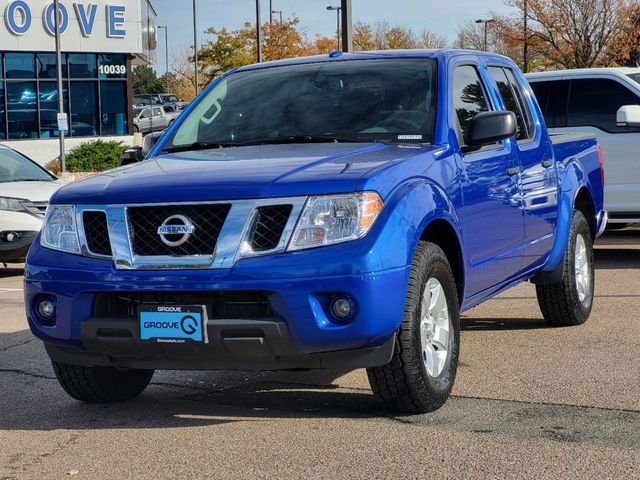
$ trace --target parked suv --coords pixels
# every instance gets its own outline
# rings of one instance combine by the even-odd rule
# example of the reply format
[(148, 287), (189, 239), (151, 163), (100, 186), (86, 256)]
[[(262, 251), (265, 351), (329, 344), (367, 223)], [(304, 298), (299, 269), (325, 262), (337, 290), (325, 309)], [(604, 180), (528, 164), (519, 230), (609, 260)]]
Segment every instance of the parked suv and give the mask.
[(0, 262), (19, 262), (24, 260), (34, 239), (41, 228), (50, 196), (63, 184), (51, 174), (31, 160), (13, 149), (0, 145)]
[(640, 222), (640, 68), (603, 68), (544, 72), (529, 74), (527, 78), (535, 93), (551, 133), (566, 132), (590, 132), (595, 134), (607, 160), (605, 192), (605, 207), (609, 214), (609, 225), (613, 228), (621, 228), (630, 223)]
[(134, 109), (133, 117), (134, 132), (148, 133), (167, 129), (175, 120), (179, 114), (178, 112), (169, 111), (166, 107), (160, 106), (153, 106), (155, 107), (137, 108)]
[(181, 101), (177, 95), (173, 94), (140, 94), (138, 95), (134, 95), (133, 103), (135, 107), (152, 106), (157, 106), (161, 105), (167, 107), (168, 111), (177, 112), (182, 111), (189, 103)]

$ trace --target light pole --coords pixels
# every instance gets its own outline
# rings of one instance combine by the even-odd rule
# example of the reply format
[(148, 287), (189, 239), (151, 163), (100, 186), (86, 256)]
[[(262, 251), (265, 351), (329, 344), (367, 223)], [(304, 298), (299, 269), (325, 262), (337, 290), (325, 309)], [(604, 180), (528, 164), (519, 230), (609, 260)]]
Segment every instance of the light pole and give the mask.
[(197, 15), (196, 0), (193, 0), (193, 32), (194, 40), (193, 44), (194, 50), (194, 75), (195, 91), (196, 97), (199, 92), (198, 69), (198, 55), (197, 44), (198, 46), (197, 37)]
[(273, 13), (275, 13), (273, 9), (273, 4), (272, 0), (269, 0), (269, 10), (270, 12), (269, 17), (269, 21), (271, 25), (273, 22)]
[(528, 1), (524, 0), (523, 11), (524, 9), (524, 34), (523, 55), (523, 72), (528, 74), (528, 14)]
[(259, 64), (262, 60), (261, 29), (261, 19), (260, 4), (260, 0), (256, 0), (256, 33), (257, 61)]
[[(61, 51), (60, 18), (59, 0), (54, 0), (55, 36), (56, 57), (57, 79), (59, 117), (64, 116), (64, 97), (62, 77), (62, 58)], [(60, 153), (61, 171), (65, 173), (66, 169), (65, 151), (64, 140), (65, 134), (61, 124), (60, 118), (58, 118), (59, 142)]]
[(271, 10), (271, 15), (275, 14), (279, 14), (279, 20), (281, 24), (283, 20), (283, 14), (282, 10)]
[(336, 11), (337, 17), (337, 50), (340, 50), (340, 17), (342, 8), (339, 6), (328, 6), (325, 8), (329, 11)]
[(169, 64), (168, 66), (169, 58), (169, 54), (168, 31), (168, 26), (159, 26), (156, 28), (165, 30), (165, 59), (166, 63), (165, 67), (165, 83), (166, 93), (170, 93), (169, 90)]
[(474, 22), (477, 24), (484, 24), (484, 51), (488, 51), (488, 24), (496, 21), (494, 20), (496, 19), (479, 19)]

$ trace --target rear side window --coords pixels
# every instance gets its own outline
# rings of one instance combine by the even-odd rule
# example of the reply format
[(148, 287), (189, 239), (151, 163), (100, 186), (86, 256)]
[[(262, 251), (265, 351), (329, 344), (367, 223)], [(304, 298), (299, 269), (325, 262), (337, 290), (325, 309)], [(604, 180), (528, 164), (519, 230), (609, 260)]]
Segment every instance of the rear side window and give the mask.
[(470, 122), (477, 114), (489, 111), (489, 102), (479, 74), (475, 67), (468, 65), (456, 67), (454, 72), (453, 83), (453, 106), (455, 110), (462, 138), (466, 139)]
[(571, 87), (568, 107), (567, 126), (592, 126), (610, 133), (630, 132), (628, 128), (622, 129), (618, 128), (616, 122), (616, 115), (620, 107), (627, 105), (640, 105), (640, 97), (623, 85), (611, 79), (580, 79), (571, 81)]
[(507, 110), (512, 112), (516, 115), (518, 128), (516, 137), (518, 141), (525, 141), (533, 138), (534, 134), (533, 122), (531, 117), (531, 113), (525, 101), (516, 78), (511, 70), (503, 67), (492, 66), (488, 68), (490, 74), (496, 83)]

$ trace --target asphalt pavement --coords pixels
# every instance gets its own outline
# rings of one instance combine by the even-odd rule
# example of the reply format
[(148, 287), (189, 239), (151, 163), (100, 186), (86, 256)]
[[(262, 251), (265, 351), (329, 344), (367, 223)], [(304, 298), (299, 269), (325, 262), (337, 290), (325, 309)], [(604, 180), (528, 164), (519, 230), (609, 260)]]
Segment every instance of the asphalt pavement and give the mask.
[(604, 237), (596, 251), (597, 268), (595, 304), (591, 319), (581, 327), (548, 328), (541, 317), (532, 284), (521, 285), (464, 315), (460, 367), (452, 399), (435, 414), (398, 417), (386, 411), (372, 395), (364, 372), (157, 372), (147, 392), (134, 401), (113, 405), (86, 405), (70, 399), (59, 387), (41, 343), (28, 332), (22, 304), (22, 269), (0, 267), (0, 480), (75, 478), (79, 479), (324, 478), (559, 478), (640, 478), (640, 282), (640, 231), (625, 231)]

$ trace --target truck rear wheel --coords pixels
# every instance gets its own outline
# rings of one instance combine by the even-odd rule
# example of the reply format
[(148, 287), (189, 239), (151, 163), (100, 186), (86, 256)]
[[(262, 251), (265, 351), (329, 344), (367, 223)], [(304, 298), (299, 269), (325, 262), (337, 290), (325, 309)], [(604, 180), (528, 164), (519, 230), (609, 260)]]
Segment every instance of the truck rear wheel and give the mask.
[(372, 391), (393, 410), (408, 413), (424, 413), (436, 410), (444, 404), (450, 395), (456, 375), (460, 340), (459, 308), (454, 278), (448, 260), (441, 248), (430, 242), (420, 242), (416, 250), (411, 270), (403, 320), (398, 335), (394, 355), (390, 363), (381, 367), (369, 368), (367, 372)]
[(90, 403), (113, 403), (133, 399), (142, 393), (150, 383), (154, 370), (138, 370), (134, 369), (122, 370), (112, 367), (86, 367), (52, 362), (54, 371), (60, 384), (69, 395), (78, 400)]
[(588, 318), (592, 308), (594, 292), (594, 258), (591, 232), (585, 216), (579, 211), (574, 211), (564, 263), (564, 274), (561, 282), (553, 284), (546, 284), (536, 285), (536, 289), (539, 306), (546, 321), (550, 324), (556, 326), (569, 326), (583, 324)]

